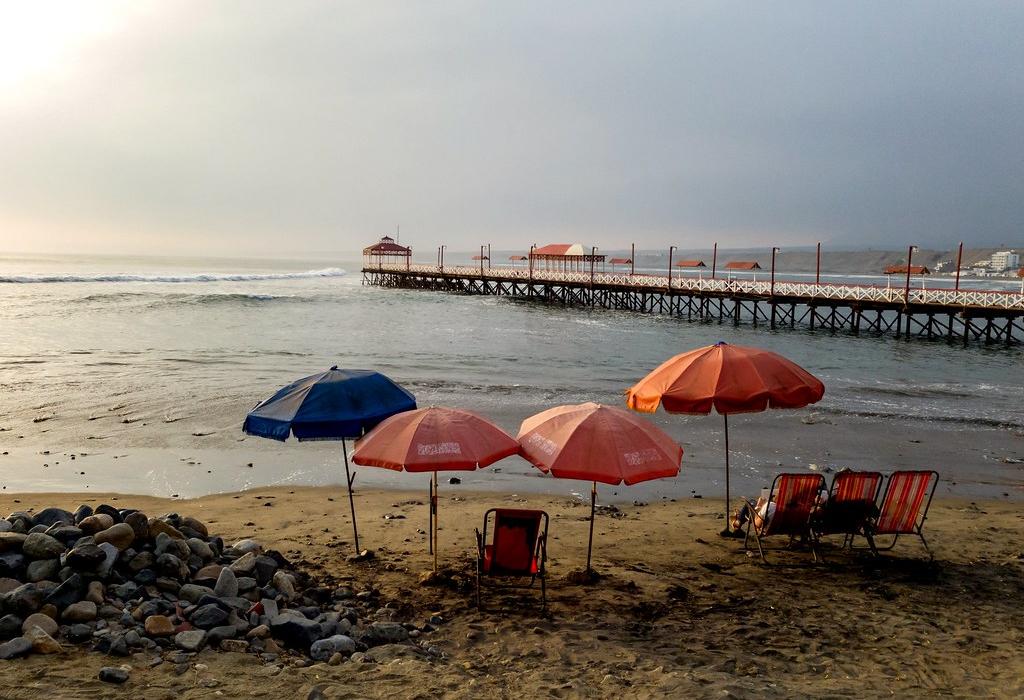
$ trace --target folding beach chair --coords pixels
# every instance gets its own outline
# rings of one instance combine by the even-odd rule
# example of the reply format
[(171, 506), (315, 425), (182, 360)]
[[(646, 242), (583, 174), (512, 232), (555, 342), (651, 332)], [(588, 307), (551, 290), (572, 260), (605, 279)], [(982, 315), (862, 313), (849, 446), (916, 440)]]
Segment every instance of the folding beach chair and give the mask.
[(878, 514), (877, 501), (883, 480), (882, 474), (878, 472), (864, 472), (848, 470), (842, 470), (834, 476), (827, 502), (819, 515), (812, 517), (812, 524), (815, 531), (819, 536), (844, 534), (843, 547), (852, 546), (854, 535), (864, 535), (869, 525)]
[[(917, 471), (896, 471), (889, 476), (878, 516), (869, 525), (865, 532), (871, 550), (877, 555), (879, 550), (891, 550), (895, 545), (900, 535), (918, 535), (930, 557), (934, 557), (922, 533), (922, 529), (939, 479), (939, 474), (933, 470), (919, 470)], [(874, 540), (875, 537), (893, 535), (893, 541), (886, 547), (878, 547)]]
[[(530, 577), (530, 582), (523, 587), (531, 587), (536, 580), (540, 579), (543, 606), (546, 611), (546, 587), (545, 578), (546, 540), (548, 528), (548, 513), (538, 510), (512, 509), (495, 508), (485, 512), (483, 533), (476, 529), (477, 545), (478, 549), (476, 579), (477, 607), (481, 608), (481, 585), (483, 577)], [(493, 542), (487, 545), (488, 525), (492, 512), (494, 516)]]
[(762, 541), (766, 537), (777, 535), (787, 535), (792, 539), (798, 537), (806, 541), (811, 548), (814, 561), (818, 560), (817, 543), (817, 536), (811, 525), (811, 516), (818, 504), (819, 495), (826, 489), (824, 477), (820, 474), (784, 473), (774, 477), (769, 495), (769, 503), (775, 502), (774, 514), (759, 526), (754, 523), (755, 505), (747, 501), (751, 512), (744, 539), (744, 550), (748, 548), (749, 537), (753, 534), (762, 561), (768, 563)]

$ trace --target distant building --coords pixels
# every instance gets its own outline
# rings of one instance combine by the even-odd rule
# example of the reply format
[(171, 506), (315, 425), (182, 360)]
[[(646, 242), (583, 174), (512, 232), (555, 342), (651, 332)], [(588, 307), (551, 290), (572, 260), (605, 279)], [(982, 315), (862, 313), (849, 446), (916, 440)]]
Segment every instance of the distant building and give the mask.
[(1009, 270), (1017, 269), (1020, 265), (1020, 257), (1014, 250), (997, 252), (992, 255), (990, 259), (990, 269), (994, 272), (1003, 272)]

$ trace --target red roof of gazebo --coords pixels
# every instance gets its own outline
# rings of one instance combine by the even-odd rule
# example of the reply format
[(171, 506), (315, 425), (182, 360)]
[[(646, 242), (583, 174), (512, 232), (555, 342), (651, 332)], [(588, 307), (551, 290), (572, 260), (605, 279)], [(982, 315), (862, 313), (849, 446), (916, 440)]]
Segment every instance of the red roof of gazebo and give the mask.
[(363, 255), (383, 255), (406, 256), (411, 255), (411, 248), (395, 243), (394, 239), (388, 236), (384, 236), (379, 242), (363, 249)]
[(758, 270), (762, 269), (756, 261), (730, 261), (725, 266), (725, 270)]
[(699, 268), (706, 267), (706, 264), (701, 260), (681, 260), (676, 263), (675, 267), (686, 268)]
[(632, 260), (629, 258), (625, 258), (617, 257), (615, 258), (611, 258), (608, 262), (613, 265), (622, 264), (632, 264)]

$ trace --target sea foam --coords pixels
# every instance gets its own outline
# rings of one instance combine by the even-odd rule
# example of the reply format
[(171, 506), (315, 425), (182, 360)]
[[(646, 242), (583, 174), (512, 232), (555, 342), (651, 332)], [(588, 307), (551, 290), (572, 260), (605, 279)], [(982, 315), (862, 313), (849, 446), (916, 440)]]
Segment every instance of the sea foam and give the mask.
[(116, 283), (131, 282), (154, 283), (189, 283), (235, 281), (253, 281), (340, 277), (346, 274), (345, 270), (338, 268), (325, 268), (325, 269), (286, 273), (204, 273), (184, 275), (99, 274), (51, 275), (32, 275), (0, 276), (0, 283), (19, 284), (42, 283)]

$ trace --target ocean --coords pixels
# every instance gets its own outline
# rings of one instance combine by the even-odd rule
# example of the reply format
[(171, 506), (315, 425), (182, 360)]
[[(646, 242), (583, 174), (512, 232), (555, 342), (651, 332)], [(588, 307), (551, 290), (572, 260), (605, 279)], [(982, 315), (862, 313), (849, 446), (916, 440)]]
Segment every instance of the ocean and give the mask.
[[(494, 297), (477, 297), (363, 286), (358, 259), (271, 260), (0, 255), (0, 439), (2, 488), (19, 491), (108, 490), (187, 496), (274, 484), (343, 484), (337, 444), (280, 444), (241, 435), (245, 411), (287, 382), (332, 366), (379, 369), (415, 393), (420, 406), (449, 405), (480, 412), (514, 434), (522, 418), (554, 405), (592, 401), (623, 406), (623, 391), (671, 355), (719, 341), (764, 347), (785, 355), (821, 378), (827, 389), (822, 403), (804, 410), (737, 417), (731, 422), (738, 491), (754, 489), (782, 469), (921, 466), (940, 470), (948, 494), (1021, 496), (1024, 451), (1024, 352), (1018, 348), (949, 345), (945, 343), (733, 326), (626, 312), (564, 308)], [(679, 479), (635, 489), (609, 489), (606, 497), (648, 499), (721, 495), (721, 418), (668, 416), (660, 411), (652, 418), (685, 445), (684, 467)], [(584, 493), (587, 485), (543, 478), (521, 460), (512, 459), (463, 479), (479, 488), (534, 489)], [(425, 487), (425, 478), (360, 468), (356, 484)]]

